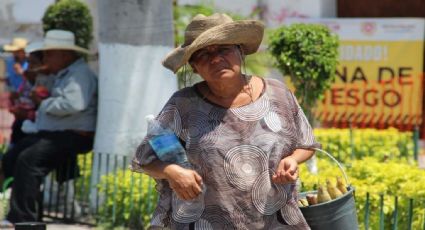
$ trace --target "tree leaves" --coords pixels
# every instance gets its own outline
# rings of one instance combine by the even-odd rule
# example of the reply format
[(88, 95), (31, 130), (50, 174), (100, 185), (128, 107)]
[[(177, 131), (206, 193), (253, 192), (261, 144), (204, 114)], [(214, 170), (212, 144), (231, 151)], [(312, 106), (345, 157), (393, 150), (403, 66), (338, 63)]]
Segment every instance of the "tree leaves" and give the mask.
[[(338, 39), (336, 35), (332, 34), (328, 28), (322, 25), (314, 24), (294, 24), (290, 26), (284, 26), (277, 29), (270, 35), (270, 39), (269, 50), (273, 57), (277, 68), (285, 75), (289, 75), (292, 83), (296, 89), (295, 93), (300, 102), (300, 104), (310, 121), (312, 123), (312, 109), (325, 90), (329, 88), (330, 84), (334, 80), (338, 54)], [(306, 83), (310, 86), (305, 90)]]
[(93, 37), (93, 20), (89, 9), (87, 5), (79, 0), (61, 0), (56, 3), (49, 6), (46, 11), (42, 19), (44, 32), (54, 29), (58, 29), (67, 30), (73, 32), (75, 36), (77, 45), (88, 49)]

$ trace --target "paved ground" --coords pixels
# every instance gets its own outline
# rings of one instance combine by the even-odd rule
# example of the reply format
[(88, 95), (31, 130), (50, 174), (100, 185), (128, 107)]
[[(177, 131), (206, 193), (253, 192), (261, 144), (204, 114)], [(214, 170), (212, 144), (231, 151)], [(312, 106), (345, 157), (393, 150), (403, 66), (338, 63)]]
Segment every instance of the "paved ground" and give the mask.
[(62, 224), (48, 223), (47, 226), (47, 230), (87, 230), (91, 229), (93, 230), (96, 228), (87, 226), (81, 225), (72, 225)]

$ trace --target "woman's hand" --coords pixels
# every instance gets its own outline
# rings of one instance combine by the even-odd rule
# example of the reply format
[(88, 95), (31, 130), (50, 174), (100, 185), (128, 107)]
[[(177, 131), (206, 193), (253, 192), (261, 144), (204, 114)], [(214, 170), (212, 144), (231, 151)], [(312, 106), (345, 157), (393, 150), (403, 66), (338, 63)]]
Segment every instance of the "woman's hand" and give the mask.
[(170, 164), (164, 168), (164, 172), (169, 183), (171, 188), (174, 190), (179, 198), (185, 200), (190, 200), (196, 198), (202, 191), (201, 186), (202, 188), (202, 179), (200, 175), (195, 171), (190, 169), (186, 169), (174, 164)]
[(274, 183), (281, 184), (293, 183), (297, 180), (298, 176), (298, 163), (296, 159), (290, 156), (289, 156), (282, 159), (279, 164), (274, 175), (272, 176), (272, 180)]

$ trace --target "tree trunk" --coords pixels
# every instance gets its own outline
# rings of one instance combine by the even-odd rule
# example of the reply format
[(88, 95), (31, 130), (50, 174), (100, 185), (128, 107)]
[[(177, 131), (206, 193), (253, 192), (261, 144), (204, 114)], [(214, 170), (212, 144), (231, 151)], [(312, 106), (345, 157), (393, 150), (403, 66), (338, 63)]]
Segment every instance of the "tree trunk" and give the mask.
[[(106, 154), (129, 156), (128, 160), (134, 155), (136, 148), (141, 142), (146, 133), (146, 125), (145, 116), (149, 114), (157, 115), (167, 100), (177, 89), (177, 80), (170, 71), (161, 66), (161, 61), (173, 47), (173, 31), (172, 0), (101, 0), (97, 1), (99, 18), (99, 97), (98, 114), (93, 165), (92, 184), (97, 184), (98, 173), (106, 174), (106, 164), (105, 157), (99, 158), (101, 154)], [(119, 162), (120, 166), (129, 164), (127, 162)], [(111, 157), (110, 164), (116, 158)], [(109, 164), (109, 170), (114, 169)]]

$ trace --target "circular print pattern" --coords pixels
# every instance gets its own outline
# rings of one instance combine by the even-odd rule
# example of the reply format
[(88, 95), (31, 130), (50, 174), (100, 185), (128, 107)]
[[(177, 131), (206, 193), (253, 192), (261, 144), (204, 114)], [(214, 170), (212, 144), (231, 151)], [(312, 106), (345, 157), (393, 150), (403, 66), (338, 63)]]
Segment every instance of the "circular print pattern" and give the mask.
[(182, 128), (183, 135), (188, 143), (187, 144), (191, 145), (195, 145), (201, 142), (204, 144), (211, 144), (215, 143), (218, 138), (217, 133), (212, 131), (220, 124), (217, 121), (211, 120), (207, 114), (196, 110), (192, 110), (183, 115), (182, 120), (189, 121), (184, 124)]
[(257, 178), (263, 171), (267, 170), (267, 155), (259, 148), (255, 146), (251, 145), (241, 145), (233, 148), (227, 152), (224, 158), (224, 169), (226, 176), (230, 183), (240, 190), (243, 191), (248, 191), (252, 186), (254, 182)]
[(173, 192), (172, 196), (172, 217), (176, 222), (183, 223), (189, 223), (197, 221), (201, 216), (205, 208), (204, 197), (205, 193), (201, 193), (198, 197), (192, 200), (188, 201), (178, 198), (175, 192)]
[(182, 127), (180, 115), (178, 111), (176, 106), (172, 105), (170, 105), (163, 109), (163, 111), (159, 114), (158, 119), (166, 123), (166, 124), (170, 124), (171, 127), (177, 136), (180, 136), (182, 131)]
[(231, 108), (230, 111), (236, 116), (240, 119), (244, 121), (256, 121), (260, 120), (268, 113), (270, 109), (270, 105), (269, 100), (266, 93), (264, 95), (254, 102), (250, 104), (241, 107)]
[(195, 221), (194, 228), (198, 230), (198, 229), (201, 230), (214, 230), (212, 225), (206, 220), (201, 218), (202, 219), (199, 219), (196, 223)]
[(287, 195), (283, 187), (275, 184), (271, 183), (270, 176), (273, 172), (267, 170), (262, 173), (255, 181), (252, 190), (252, 200), (253, 204), (257, 210), (261, 213), (265, 215), (270, 215), (274, 213), (284, 206), (287, 201)]
[(220, 229), (225, 230), (230, 229), (234, 229), (232, 220), (229, 213), (219, 206), (215, 205), (210, 205), (206, 206), (204, 214), (202, 215), (202, 219), (206, 220), (213, 228), (214, 229)]
[(267, 126), (271, 131), (275, 132), (279, 132), (282, 128), (282, 123), (278, 115), (274, 112), (269, 112), (264, 118), (264, 120)]

